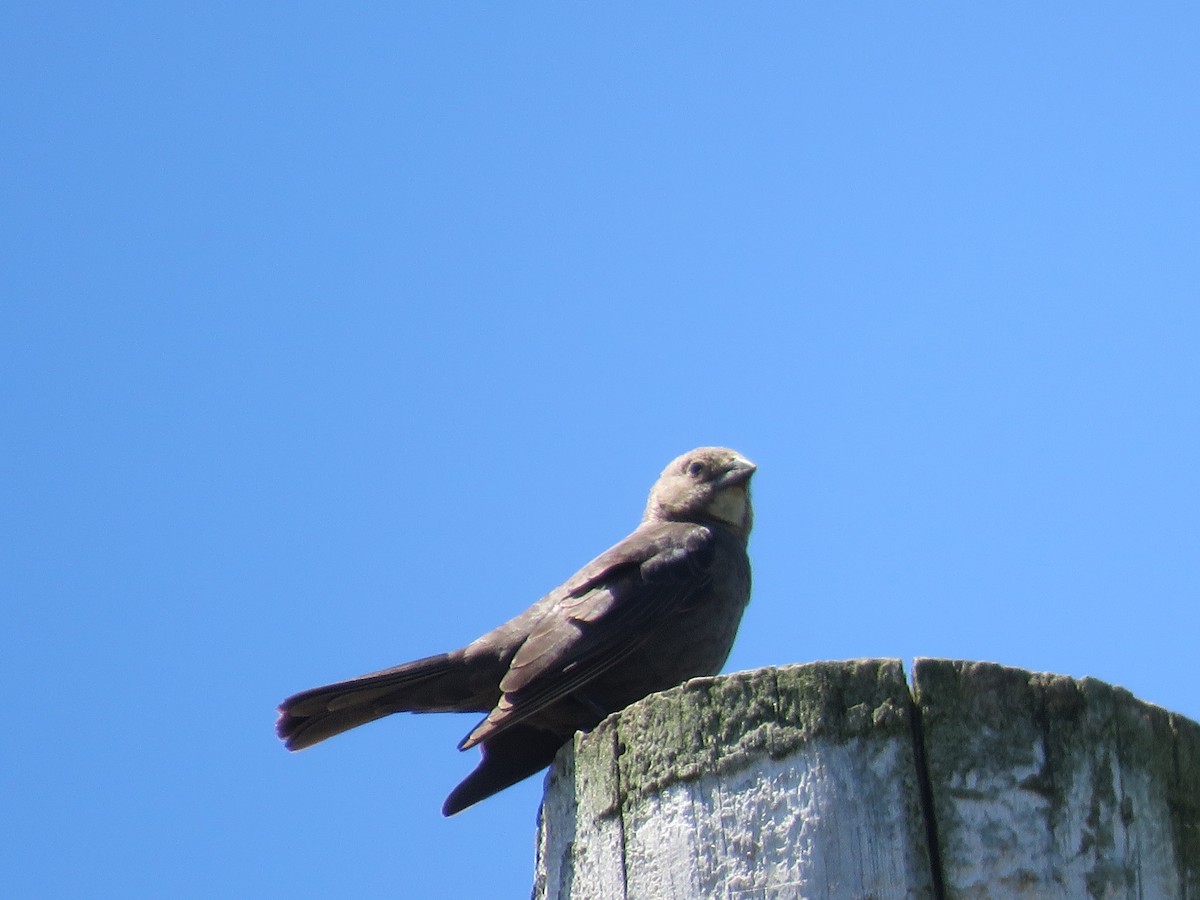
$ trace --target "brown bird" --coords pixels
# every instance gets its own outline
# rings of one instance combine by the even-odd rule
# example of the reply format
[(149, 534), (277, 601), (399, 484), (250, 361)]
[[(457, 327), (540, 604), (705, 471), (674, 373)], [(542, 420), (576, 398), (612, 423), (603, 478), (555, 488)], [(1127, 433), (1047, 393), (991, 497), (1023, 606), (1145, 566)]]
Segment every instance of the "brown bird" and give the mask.
[(671, 461), (652, 488), (639, 528), (522, 613), (463, 648), (294, 695), (280, 704), (277, 732), (290, 751), (306, 748), (338, 733), (397, 712), (479, 712), (488, 714), (459, 744), (460, 751), (482, 745), (482, 762), (447, 798), (442, 813), (449, 816), (547, 767), (561, 746), (578, 730), (590, 730), (606, 716), (656, 691), (667, 689), (695, 676), (716, 674), (727, 658), (750, 593), (750, 565), (746, 550), (753, 519), (748, 482), (757, 468), (735, 451), (705, 446)]

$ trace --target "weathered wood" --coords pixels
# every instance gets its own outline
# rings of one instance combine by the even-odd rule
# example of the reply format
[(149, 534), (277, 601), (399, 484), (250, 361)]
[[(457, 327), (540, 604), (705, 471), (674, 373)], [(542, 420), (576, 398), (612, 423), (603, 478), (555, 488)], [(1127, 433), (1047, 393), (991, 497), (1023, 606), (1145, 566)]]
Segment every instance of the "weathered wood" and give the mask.
[(922, 721), (947, 898), (1200, 898), (1200, 771), (1200, 726), (1095, 679), (1078, 680), (982, 663), (919, 659), (914, 668), (914, 687)]
[(696, 680), (635, 704), (564, 747), (550, 773), (539, 828), (535, 899), (652, 900), (667, 898), (1117, 898), (1200, 900), (1200, 726), (1098, 681), (1032, 673), (990, 664), (918, 659), (914, 669), (914, 705), (898, 661), (807, 664)]
[(899, 661), (869, 661), (854, 663), (820, 663), (700, 679), (637, 703), (564, 748), (550, 775), (539, 828), (536, 897), (608, 900), (671, 898), (906, 898), (931, 896), (930, 871), (914, 754), (910, 698)]

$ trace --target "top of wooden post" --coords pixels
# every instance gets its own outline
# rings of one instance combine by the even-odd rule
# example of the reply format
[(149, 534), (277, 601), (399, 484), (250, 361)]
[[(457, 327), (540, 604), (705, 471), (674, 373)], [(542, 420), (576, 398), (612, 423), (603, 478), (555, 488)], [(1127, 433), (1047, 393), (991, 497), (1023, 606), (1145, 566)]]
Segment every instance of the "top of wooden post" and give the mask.
[(917, 660), (911, 693), (896, 659), (784, 666), (696, 680), (636, 703), (564, 747), (549, 775), (539, 830), (536, 898), (839, 897), (1200, 897), (1200, 726), (1093, 679), (1076, 680), (981, 663)]

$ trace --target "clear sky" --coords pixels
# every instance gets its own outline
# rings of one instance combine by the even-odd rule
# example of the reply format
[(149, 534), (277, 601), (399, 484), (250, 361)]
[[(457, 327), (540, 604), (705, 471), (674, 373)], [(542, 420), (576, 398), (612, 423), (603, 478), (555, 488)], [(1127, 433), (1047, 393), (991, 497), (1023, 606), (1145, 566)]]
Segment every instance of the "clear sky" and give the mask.
[(1194, 4), (515, 4), (74, 4), (8, 3), (0, 13), (0, 288), (2, 505), (0, 671), (7, 697), (0, 751), (0, 879), (9, 897), (527, 897), (541, 778), (445, 821), (441, 799), (476, 761), (454, 749), (473, 717), (397, 717), (294, 755), (273, 737), (274, 704), (293, 691), (461, 645), (520, 610), (635, 526), (648, 488), (669, 458), (700, 444), (728, 444), (756, 461), (755, 592), (728, 670), (820, 659), (949, 656), (1100, 678), (1196, 719), (1200, 586), (1200, 9)]

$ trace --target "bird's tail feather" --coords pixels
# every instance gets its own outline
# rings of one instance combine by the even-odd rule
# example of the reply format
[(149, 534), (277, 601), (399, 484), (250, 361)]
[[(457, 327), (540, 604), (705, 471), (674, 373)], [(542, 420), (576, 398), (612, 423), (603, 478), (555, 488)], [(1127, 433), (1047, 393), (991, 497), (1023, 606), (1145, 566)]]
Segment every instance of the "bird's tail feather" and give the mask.
[(469, 670), (461, 650), (429, 657), (377, 672), (298, 693), (280, 704), (276, 731), (289, 750), (303, 749), (342, 732), (397, 712), (487, 711), (495, 700), (476, 696)]

